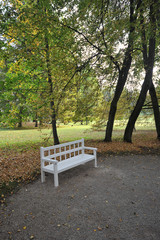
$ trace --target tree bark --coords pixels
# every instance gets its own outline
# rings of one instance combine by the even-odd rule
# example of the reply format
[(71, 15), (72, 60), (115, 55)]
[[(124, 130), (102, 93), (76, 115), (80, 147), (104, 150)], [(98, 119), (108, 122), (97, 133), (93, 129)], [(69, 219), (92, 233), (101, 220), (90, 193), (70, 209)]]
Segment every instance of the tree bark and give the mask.
[(38, 120), (36, 118), (35, 123), (35, 127), (38, 127)]
[(145, 77), (144, 83), (143, 84), (142, 89), (139, 96), (138, 100), (134, 109), (133, 112), (132, 112), (126, 127), (124, 135), (124, 141), (129, 142), (131, 143), (132, 141), (132, 135), (135, 124), (136, 121), (141, 111), (146, 98), (146, 95), (150, 87), (151, 83), (152, 75), (150, 76), (151, 73), (148, 72)]
[(49, 53), (49, 45), (47, 35), (47, 33), (45, 37), (46, 53), (46, 59), (47, 69), (48, 81), (50, 89), (50, 99), (51, 97), (50, 101), (51, 117), (52, 128), (54, 143), (54, 145), (56, 145), (60, 143), (59, 140), (57, 131), (56, 118), (56, 114), (54, 102), (53, 95), (53, 86), (51, 72), (50, 60)]
[(135, 123), (141, 111), (146, 98), (147, 91), (151, 88), (151, 91), (153, 91), (152, 86), (152, 79), (154, 63), (155, 55), (156, 34), (156, 22), (154, 8), (154, 3), (151, 3), (150, 8), (150, 23), (152, 27), (152, 34), (150, 34), (149, 43), (149, 53), (147, 53), (147, 45), (146, 41), (144, 25), (143, 26), (143, 21), (142, 10), (141, 13), (142, 21), (141, 19), (142, 31), (142, 38), (143, 56), (144, 66), (146, 73), (145, 77), (140, 94), (138, 100), (134, 109), (130, 117), (125, 130), (124, 137), (124, 141), (132, 143), (132, 137), (133, 129), (135, 125)]
[[(158, 101), (155, 88), (153, 82), (152, 82), (149, 92), (151, 97), (152, 103), (154, 114), (156, 129), (157, 133), (157, 137), (160, 141), (160, 114)], [(158, 2), (156, 1), (157, 6), (156, 9), (156, 22), (157, 20), (158, 32), (160, 28), (160, 4), (159, 0)]]
[(22, 106), (20, 106), (20, 108), (18, 118), (18, 128), (21, 128), (22, 126)]
[[(112, 134), (114, 121), (118, 102), (121, 95), (128, 76), (128, 73), (131, 65), (132, 59), (133, 41), (133, 35), (135, 30), (135, 26), (134, 24), (137, 18), (137, 14), (134, 14), (134, 9), (133, 5), (134, 1), (132, 0), (130, 0), (130, 29), (128, 42), (128, 46), (126, 50), (124, 59), (121, 70), (120, 68), (119, 71), (119, 75), (117, 84), (115, 92), (113, 99), (111, 103), (108, 120), (105, 134), (105, 138), (104, 141), (107, 142), (111, 142), (112, 140)], [(137, 8), (138, 9), (141, 3), (141, 1), (138, 1)]]
[[(125, 65), (123, 63), (123, 66), (125, 66), (122, 70), (120, 70), (118, 81), (115, 92), (113, 99), (111, 103), (110, 111), (109, 112), (109, 116), (106, 129), (105, 137), (104, 141), (107, 142), (111, 142), (112, 140), (112, 134), (114, 121), (117, 108), (118, 101), (120, 97), (124, 87), (125, 83), (127, 79), (129, 68), (130, 70), (131, 63), (131, 59), (132, 59), (131, 55), (128, 50), (127, 55), (125, 58)], [(125, 72), (125, 74), (122, 73)]]
[(52, 111), (51, 120), (52, 118), (52, 128), (54, 141), (54, 145), (56, 145), (60, 143), (59, 140), (57, 130), (56, 119), (56, 115), (54, 105), (54, 101), (51, 101), (50, 104)]
[(158, 101), (155, 88), (153, 83), (152, 81), (149, 91), (151, 97), (152, 103), (154, 114), (155, 123), (156, 127), (157, 135), (157, 139), (159, 139), (160, 141), (160, 114)]
[(32, 121), (35, 122), (35, 127), (38, 127), (38, 119), (37, 112), (36, 110), (35, 119)]

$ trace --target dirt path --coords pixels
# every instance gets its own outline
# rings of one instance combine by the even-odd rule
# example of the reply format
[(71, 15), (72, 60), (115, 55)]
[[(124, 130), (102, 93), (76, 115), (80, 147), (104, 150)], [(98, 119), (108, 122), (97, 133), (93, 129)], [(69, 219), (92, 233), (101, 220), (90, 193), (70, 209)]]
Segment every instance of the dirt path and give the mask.
[(160, 240), (160, 156), (144, 155), (146, 156), (131, 155), (129, 156), (98, 156), (98, 169), (93, 168), (93, 163), (89, 163), (61, 174), (59, 178), (60, 186), (56, 189), (53, 184), (53, 175), (48, 175), (46, 183), (41, 184), (40, 179), (31, 184), (22, 187), (20, 191), (7, 199), (8, 205), (0, 209), (0, 239), (5, 240), (9, 239), (20, 240), (26, 240), (30, 239), (45, 240), (101, 240), (105, 239), (110, 240)]

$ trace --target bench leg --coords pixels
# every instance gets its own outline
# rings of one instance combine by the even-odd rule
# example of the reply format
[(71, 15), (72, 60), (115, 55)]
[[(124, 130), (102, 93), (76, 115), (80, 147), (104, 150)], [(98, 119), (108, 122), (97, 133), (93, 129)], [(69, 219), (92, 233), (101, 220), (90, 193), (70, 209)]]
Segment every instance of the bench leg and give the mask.
[(45, 172), (41, 170), (41, 181), (42, 183), (45, 182)]
[(95, 165), (94, 165), (96, 169), (97, 167), (97, 160), (95, 158)]
[(54, 170), (53, 168), (54, 174), (54, 186), (57, 187), (59, 186), (58, 175), (58, 169), (57, 164), (54, 164)]
[(97, 166), (97, 156), (96, 151), (94, 151), (95, 163), (94, 165), (96, 169)]
[(58, 175), (58, 173), (54, 173), (54, 186), (57, 187), (59, 186)]

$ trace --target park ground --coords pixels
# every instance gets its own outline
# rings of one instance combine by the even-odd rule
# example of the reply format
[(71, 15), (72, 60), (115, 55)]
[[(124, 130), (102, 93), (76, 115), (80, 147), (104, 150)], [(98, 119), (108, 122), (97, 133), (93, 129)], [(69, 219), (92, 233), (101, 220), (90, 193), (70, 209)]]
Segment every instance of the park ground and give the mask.
[(48, 175), (45, 184), (40, 183), (40, 177), (32, 183), (23, 185), (19, 191), (8, 198), (6, 204), (0, 210), (0, 231), (1, 239), (5, 240), (9, 239), (22, 240), (34, 239), (41, 240), (80, 240), (84, 239), (89, 240), (160, 240), (160, 231), (159, 227), (160, 221), (160, 157), (156, 155), (117, 155), (107, 156), (102, 154), (98, 154), (98, 168), (94, 168), (92, 162), (89, 163), (63, 173), (59, 175), (60, 185), (57, 189), (54, 187), (52, 175)]
[[(133, 140), (133, 144), (123, 143), (120, 139), (121, 132), (115, 132), (116, 136), (111, 143), (104, 143), (98, 135), (102, 133), (97, 132), (98, 137), (93, 140), (86, 137), (86, 132), (80, 136), (85, 138), (86, 145), (98, 148), (98, 169), (94, 168), (92, 163), (70, 170), (60, 175), (60, 185), (56, 190), (53, 183), (53, 177), (49, 175), (45, 183), (41, 185), (40, 177), (39, 145), (43, 143), (36, 140), (33, 144), (15, 143), (9, 143), (10, 138), (14, 138), (14, 130), (9, 136), (5, 143), (0, 149), (1, 186), (0, 234), (3, 240), (8, 239), (53, 239), (57, 240), (64, 239), (85, 239), (92, 240), (97, 239), (126, 240), (130, 239), (136, 240), (143, 239), (148, 240), (152, 239), (156, 240), (160, 240), (160, 231), (159, 229), (160, 219), (160, 143), (156, 138), (155, 131), (145, 129), (134, 133)], [(9, 134), (6, 130), (5, 135)]]

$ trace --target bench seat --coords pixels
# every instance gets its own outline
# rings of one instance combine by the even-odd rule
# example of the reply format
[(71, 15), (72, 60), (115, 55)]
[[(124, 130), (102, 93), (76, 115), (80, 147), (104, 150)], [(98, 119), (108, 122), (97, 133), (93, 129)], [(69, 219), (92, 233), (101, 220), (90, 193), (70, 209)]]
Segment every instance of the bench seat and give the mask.
[[(58, 162), (57, 167), (57, 172), (60, 173), (62, 172), (70, 169), (80, 165), (83, 164), (84, 164), (89, 161), (94, 160), (94, 156), (93, 155), (85, 154), (80, 154), (82, 155), (78, 155), (74, 157), (72, 157), (68, 159), (64, 160), (60, 162)], [(55, 164), (52, 164), (52, 163), (48, 165), (43, 167), (43, 170), (46, 172), (50, 173), (54, 173), (54, 170)]]

